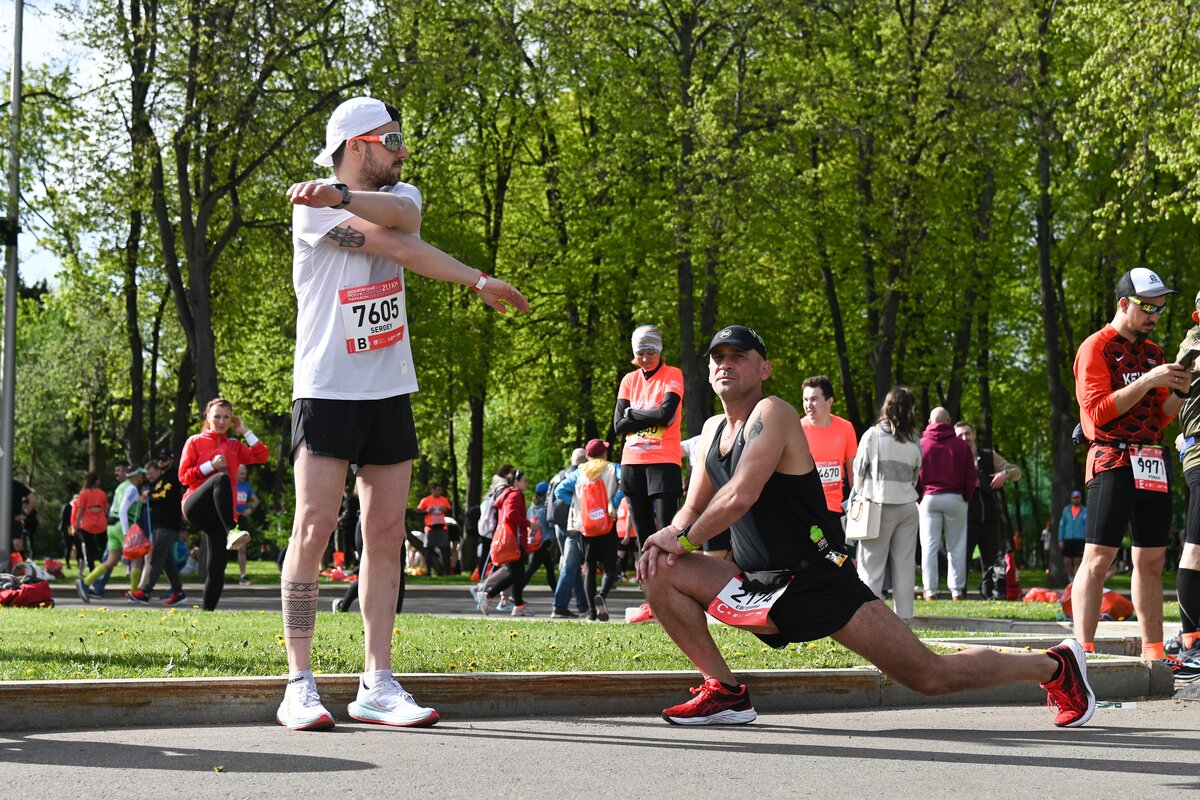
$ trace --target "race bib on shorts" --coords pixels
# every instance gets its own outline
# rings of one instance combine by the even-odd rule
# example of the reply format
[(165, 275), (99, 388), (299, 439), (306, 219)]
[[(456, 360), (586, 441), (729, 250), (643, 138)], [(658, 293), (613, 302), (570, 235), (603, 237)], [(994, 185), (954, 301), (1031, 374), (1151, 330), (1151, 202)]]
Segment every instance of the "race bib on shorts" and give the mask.
[(401, 295), (403, 288), (400, 277), (381, 282), (340, 290), (338, 298), (346, 340), (347, 350), (351, 355), (385, 348), (403, 339), (406, 317)]
[(752, 590), (745, 587), (743, 575), (738, 575), (727, 584), (708, 606), (707, 613), (726, 624), (737, 627), (767, 625), (770, 610), (787, 589), (792, 579), (791, 577), (780, 587), (765, 592)]
[(1162, 446), (1130, 445), (1129, 454), (1136, 489), (1167, 493), (1168, 489), (1165, 455)]
[(836, 484), (840, 485), (842, 482), (842, 464), (835, 462), (825, 462), (817, 461), (816, 464), (818, 475), (822, 484)]

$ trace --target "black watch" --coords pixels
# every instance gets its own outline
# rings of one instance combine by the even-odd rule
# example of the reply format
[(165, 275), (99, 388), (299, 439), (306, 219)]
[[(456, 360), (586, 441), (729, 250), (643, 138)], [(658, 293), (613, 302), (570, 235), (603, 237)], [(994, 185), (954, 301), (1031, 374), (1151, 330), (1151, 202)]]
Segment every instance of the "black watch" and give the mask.
[(333, 183), (332, 187), (340, 191), (342, 198), (340, 203), (331, 207), (336, 210), (342, 209), (349, 205), (351, 198), (349, 187), (343, 183)]

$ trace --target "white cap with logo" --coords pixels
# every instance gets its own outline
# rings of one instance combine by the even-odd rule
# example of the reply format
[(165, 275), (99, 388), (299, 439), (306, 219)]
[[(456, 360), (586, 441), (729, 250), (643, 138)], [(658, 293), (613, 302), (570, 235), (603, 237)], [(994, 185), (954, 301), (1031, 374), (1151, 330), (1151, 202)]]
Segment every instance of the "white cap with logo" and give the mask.
[(1115, 295), (1118, 300), (1124, 297), (1153, 298), (1176, 292), (1175, 290), (1168, 288), (1156, 273), (1146, 268), (1134, 268), (1121, 276), (1116, 286)]

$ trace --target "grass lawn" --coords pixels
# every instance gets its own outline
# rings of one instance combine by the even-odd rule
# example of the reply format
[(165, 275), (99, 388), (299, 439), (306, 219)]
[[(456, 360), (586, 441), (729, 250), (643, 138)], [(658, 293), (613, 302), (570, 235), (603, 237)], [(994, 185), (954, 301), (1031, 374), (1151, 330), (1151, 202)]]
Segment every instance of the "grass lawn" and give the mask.
[[(264, 612), (204, 612), (197, 610), (20, 609), (0, 607), (0, 680), (22, 680), (281, 675), (287, 671), (279, 614)], [(692, 667), (658, 625), (593, 624), (528, 620), (511, 621), (449, 618), (402, 614), (397, 620), (392, 662), (397, 672), (447, 673), (472, 672), (688, 670)], [(844, 667), (866, 664), (861, 658), (828, 639), (772, 650), (746, 632), (718, 625), (713, 634), (734, 669), (798, 669)], [(313, 655), (314, 671), (321, 673), (353, 673), (363, 669), (363, 637), (360, 615), (320, 613)]]

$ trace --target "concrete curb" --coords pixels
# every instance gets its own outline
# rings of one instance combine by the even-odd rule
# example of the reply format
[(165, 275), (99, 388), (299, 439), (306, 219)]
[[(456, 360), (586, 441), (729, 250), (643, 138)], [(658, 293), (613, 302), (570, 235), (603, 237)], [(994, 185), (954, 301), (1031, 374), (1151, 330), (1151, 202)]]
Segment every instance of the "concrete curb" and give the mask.
[[(0, 730), (44, 730), (249, 723), (265, 723), (273, 718), (286, 682), (282, 677), (238, 677), (0, 682), (0, 702), (7, 712), (0, 717)], [(697, 682), (696, 672), (407, 674), (397, 676), (407, 690), (448, 719), (580, 715), (649, 715), (686, 697), (685, 688)], [(738, 673), (751, 689), (759, 712), (884, 708), (929, 705), (1044, 703), (1045, 693), (1033, 682), (929, 698), (899, 685), (871, 667), (845, 669), (792, 671), (770, 670)], [(1089, 679), (1098, 697), (1108, 700), (1171, 696), (1174, 688), (1169, 669), (1130, 658), (1117, 657), (1089, 661)], [(317, 677), (324, 704), (345, 721), (344, 706), (355, 698), (358, 675), (322, 675)]]

